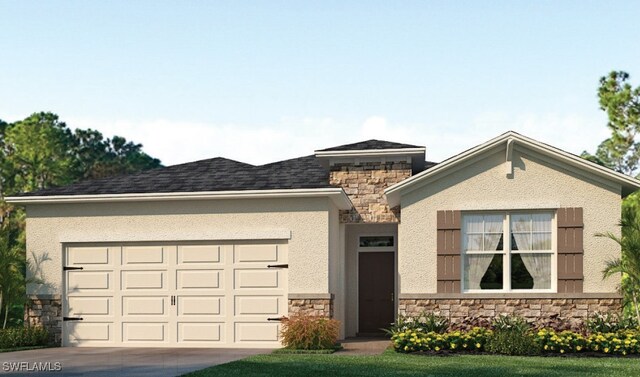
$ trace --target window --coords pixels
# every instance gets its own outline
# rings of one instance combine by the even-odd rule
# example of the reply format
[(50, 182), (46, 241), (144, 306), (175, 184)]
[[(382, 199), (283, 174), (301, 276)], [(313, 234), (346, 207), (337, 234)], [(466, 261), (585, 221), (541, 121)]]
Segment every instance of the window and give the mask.
[(552, 283), (554, 252), (552, 224), (554, 214), (547, 212), (510, 212), (504, 213), (468, 214), (463, 216), (463, 290), (468, 292), (494, 290), (501, 291), (529, 290), (534, 291), (551, 291), (555, 287)]
[(394, 236), (363, 236), (359, 238), (359, 247), (394, 247)]

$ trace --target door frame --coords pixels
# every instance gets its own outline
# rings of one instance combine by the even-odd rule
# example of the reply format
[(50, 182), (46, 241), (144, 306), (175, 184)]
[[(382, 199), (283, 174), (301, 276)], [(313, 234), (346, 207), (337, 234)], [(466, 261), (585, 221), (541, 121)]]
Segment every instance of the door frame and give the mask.
[[(396, 233), (391, 233), (387, 232), (381, 233), (362, 232), (357, 234), (356, 259), (356, 306), (356, 335), (360, 332), (360, 314), (359, 309), (360, 303), (359, 299), (360, 295), (359, 283), (360, 267), (360, 253), (377, 252), (388, 252), (393, 253), (394, 264), (393, 268), (394, 272), (394, 289), (393, 287), (394, 296), (393, 305), (394, 321), (397, 320), (398, 312), (398, 267), (397, 244), (398, 237)], [(394, 246), (388, 247), (359, 247), (359, 241), (361, 237), (368, 237), (371, 236), (389, 236), (394, 238)]]

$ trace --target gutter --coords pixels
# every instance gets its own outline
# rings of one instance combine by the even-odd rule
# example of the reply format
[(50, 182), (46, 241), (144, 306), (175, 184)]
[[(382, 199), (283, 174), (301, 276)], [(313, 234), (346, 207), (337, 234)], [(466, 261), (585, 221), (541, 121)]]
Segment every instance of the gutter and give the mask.
[(5, 199), (8, 203), (23, 205), (65, 203), (121, 202), (162, 201), (200, 200), (237, 199), (285, 198), (312, 197), (328, 197), (339, 209), (346, 210), (350, 209), (354, 206), (342, 188), (321, 188), (317, 189), (293, 189), (259, 190), (217, 191), (195, 192), (149, 193), (108, 194), (80, 195), (23, 196), (6, 197)]

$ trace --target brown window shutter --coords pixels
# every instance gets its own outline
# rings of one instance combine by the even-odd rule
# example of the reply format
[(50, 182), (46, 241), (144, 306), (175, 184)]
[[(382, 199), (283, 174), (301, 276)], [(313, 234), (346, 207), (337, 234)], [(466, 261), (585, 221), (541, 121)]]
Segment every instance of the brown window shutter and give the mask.
[(557, 241), (558, 254), (557, 258), (558, 280), (558, 293), (583, 293), (583, 273), (583, 208), (559, 208), (557, 211)]
[(461, 263), (461, 211), (437, 211), (437, 293), (461, 293), (461, 273), (460, 269)]

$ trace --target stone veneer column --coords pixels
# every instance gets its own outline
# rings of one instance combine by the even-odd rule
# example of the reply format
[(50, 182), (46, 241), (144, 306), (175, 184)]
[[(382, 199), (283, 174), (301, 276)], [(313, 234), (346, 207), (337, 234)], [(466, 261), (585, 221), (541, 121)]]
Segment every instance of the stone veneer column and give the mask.
[(329, 294), (289, 294), (288, 307), (289, 316), (296, 315), (306, 315), (333, 318), (333, 295)]
[(25, 326), (41, 326), (49, 331), (50, 339), (51, 344), (61, 345), (62, 341), (62, 301), (60, 295), (28, 295), (24, 316)]
[(400, 215), (399, 208), (389, 208), (383, 190), (388, 187), (410, 177), (412, 173), (411, 164), (405, 161), (370, 162), (352, 163), (336, 163), (330, 167), (330, 184), (344, 189), (354, 205), (354, 209), (340, 212), (340, 222), (345, 223), (371, 223), (398, 222)]

